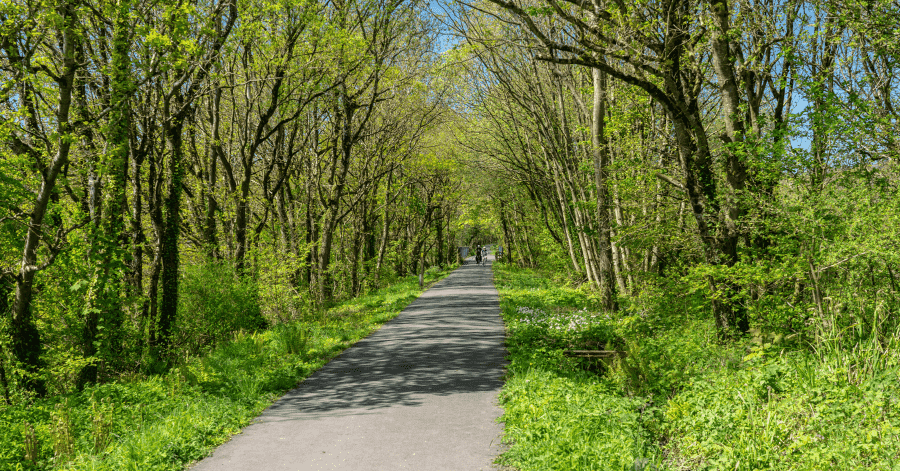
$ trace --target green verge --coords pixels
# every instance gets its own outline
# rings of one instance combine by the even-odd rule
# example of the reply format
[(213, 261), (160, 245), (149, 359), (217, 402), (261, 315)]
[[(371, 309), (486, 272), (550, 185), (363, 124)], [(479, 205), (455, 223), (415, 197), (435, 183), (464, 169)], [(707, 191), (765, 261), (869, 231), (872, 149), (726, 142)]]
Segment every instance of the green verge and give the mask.
[[(90, 386), (81, 392), (38, 400), (28, 406), (0, 408), (0, 470), (181, 470), (188, 464), (204, 457), (214, 448), (239, 431), (275, 400), (341, 352), (395, 317), (422, 292), (414, 275), (375, 293), (344, 302), (324, 313), (253, 334), (239, 333), (207, 355), (192, 359), (164, 375)], [(444, 271), (428, 270), (425, 281), (430, 285), (448, 275), (454, 267)]]
[[(495, 280), (501, 295), (502, 313), (508, 328), (509, 376), (501, 396), (505, 437), (511, 448), (499, 458), (499, 463), (525, 470), (825, 470), (900, 469), (900, 351), (896, 333), (888, 346), (869, 340), (851, 341), (851, 332), (822, 333), (812, 342), (798, 342), (759, 333), (736, 342), (718, 343), (713, 322), (690, 294), (655, 293), (644, 300), (631, 300), (616, 318), (599, 314), (598, 303), (590, 291), (565, 287), (551, 281), (547, 273), (495, 265)], [(623, 351), (626, 355), (601, 360), (566, 357), (565, 349), (602, 349)]]
[(507, 345), (509, 356), (508, 376), (500, 397), (503, 408), (504, 438), (510, 448), (497, 460), (501, 464), (525, 470), (632, 470), (659, 463), (660, 455), (645, 422), (655, 418), (653, 411), (648, 411), (646, 398), (624, 395), (614, 382), (595, 373), (603, 367), (600, 360), (583, 360), (564, 356), (562, 351), (570, 345), (612, 348), (615, 341), (615, 323), (610, 319), (588, 315), (597, 301), (588, 292), (554, 285), (546, 276), (535, 270), (519, 269), (495, 263), (495, 283), (500, 291), (502, 315), (507, 327)]

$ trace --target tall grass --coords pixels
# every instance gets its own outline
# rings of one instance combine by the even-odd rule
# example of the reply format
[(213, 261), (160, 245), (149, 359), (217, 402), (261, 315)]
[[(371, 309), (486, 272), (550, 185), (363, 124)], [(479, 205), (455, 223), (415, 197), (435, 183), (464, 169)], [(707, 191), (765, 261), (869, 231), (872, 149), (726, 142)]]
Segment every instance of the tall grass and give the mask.
[[(628, 300), (621, 314), (614, 317), (599, 316), (590, 292), (551, 284), (541, 272), (502, 267), (497, 273), (512, 360), (509, 379), (503, 393), (507, 439), (512, 446), (500, 461), (524, 470), (555, 469), (587, 470), (600, 469), (739, 470), (827, 470), (900, 469), (900, 355), (897, 326), (889, 325), (886, 314), (876, 309), (829, 309), (809, 324), (809, 335), (789, 337), (758, 331), (741, 341), (722, 343), (716, 339), (714, 324), (701, 303), (689, 296), (655, 293), (646, 300)], [(588, 347), (623, 350), (624, 356), (606, 360), (577, 359), (563, 355), (563, 350)], [(591, 320), (574, 331), (559, 328), (578, 318)], [(535, 322), (535, 310), (563, 321)]]

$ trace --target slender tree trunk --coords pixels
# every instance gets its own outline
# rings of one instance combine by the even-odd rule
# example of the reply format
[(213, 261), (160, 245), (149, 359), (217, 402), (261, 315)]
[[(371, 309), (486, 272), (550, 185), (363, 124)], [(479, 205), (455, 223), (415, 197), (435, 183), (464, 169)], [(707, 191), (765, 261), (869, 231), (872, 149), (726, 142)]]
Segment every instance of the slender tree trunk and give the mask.
[(277, 194), (276, 208), (279, 225), (279, 233), (278, 235), (281, 241), (281, 248), (291, 254), (296, 254), (296, 248), (294, 242), (293, 229), (287, 212), (285, 200), (286, 192), (283, 187)]
[(503, 242), (504, 252), (503, 258), (505, 263), (508, 263), (512, 261), (512, 249), (511, 245), (512, 239), (509, 229), (508, 221), (505, 209), (507, 203), (502, 199), (500, 199), (500, 217), (504, 238)]
[[(132, 191), (131, 234), (133, 248), (130, 278), (133, 296), (139, 296), (143, 295), (143, 282), (144, 246), (146, 239), (143, 229), (142, 217), (143, 213), (143, 192), (141, 175), (145, 154), (141, 148), (133, 152), (132, 167)], [(146, 305), (142, 309), (143, 313), (146, 309)]]
[[(11, 307), (8, 302), (9, 297), (8, 294), (14, 289), (14, 282), (13, 277), (5, 273), (0, 273), (0, 316), (5, 319), (8, 318)], [(4, 398), (7, 405), (11, 404), (6, 368), (6, 352), (2, 345), (0, 345), (0, 385), (3, 389)]]
[[(523, 249), (519, 251), (523, 254), (522, 259), (525, 265), (532, 268), (536, 266), (534, 258), (534, 255), (528, 235), (528, 231), (521, 231), (521, 245)], [(513, 213), (515, 220), (515, 227), (522, 227), (522, 224), (520, 220), (518, 210)]]
[(377, 201), (374, 196), (377, 192), (377, 189), (373, 191), (373, 196), (368, 204), (370, 211), (365, 219), (364, 228), (363, 266), (364, 274), (364, 280), (361, 289), (371, 285), (372, 274), (377, 255), (377, 238), (375, 232), (376, 228), (380, 219), (376, 212)]
[(568, 215), (568, 209), (566, 206), (566, 200), (560, 181), (559, 173), (554, 165), (554, 185), (557, 195), (557, 199), (562, 217), (562, 222), (563, 230), (570, 258), (574, 270), (577, 274), (581, 272), (581, 267), (576, 256), (574, 243), (571, 235), (570, 226)]
[(0, 384), (3, 388), (4, 400), (7, 405), (11, 405), (11, 400), (9, 390), (9, 386), (6, 371), (4, 358), (6, 353), (0, 348)]
[(444, 247), (443, 218), (442, 208), (440, 206), (435, 210), (438, 212), (435, 218), (434, 217), (435, 223), (437, 250), (438, 255), (437, 260), (438, 266), (443, 270), (445, 261), (444, 259), (445, 255)]
[(421, 251), (418, 266), (418, 275), (419, 289), (424, 289), (424, 275), (426, 264), (427, 253), (430, 247), (427, 244), (428, 235), (427, 232), (425, 238), (420, 245), (421, 249), (419, 250)]
[(245, 261), (248, 245), (247, 229), (249, 213), (249, 202), (250, 184), (252, 176), (252, 159), (245, 158), (243, 161), (243, 177), (240, 186), (240, 192), (238, 196), (235, 221), (235, 239), (236, 243), (235, 262), (236, 269), (239, 273), (243, 273), (245, 266)]
[(596, 268), (591, 257), (591, 244), (588, 236), (586, 232), (587, 224), (584, 216), (579, 208), (573, 207), (572, 209), (573, 219), (575, 223), (575, 228), (583, 261), (589, 284), (599, 288), (601, 283), (600, 279), (595, 269)]
[[(628, 291), (629, 286), (633, 287), (634, 284), (631, 273), (631, 268), (628, 264), (627, 258), (629, 253), (626, 247), (620, 247), (612, 241), (610, 243), (614, 259), (616, 283), (620, 291), (624, 293)], [(621, 201), (617, 189), (614, 189), (613, 202), (614, 206), (613, 211), (614, 218), (618, 227), (625, 227), (625, 224)], [(627, 278), (627, 282), (623, 271), (628, 272)], [(611, 236), (616, 235), (611, 230)]]
[(147, 344), (156, 351), (159, 339), (158, 332), (158, 325), (159, 280), (162, 267), (161, 252), (164, 223), (163, 210), (164, 201), (162, 195), (165, 180), (162, 171), (162, 162), (163, 156), (158, 153), (150, 153), (148, 165), (148, 215), (152, 224), (155, 241), (153, 248), (153, 258), (151, 262), (147, 293), (148, 307), (145, 323), (147, 330)]
[(148, 287), (148, 299), (147, 330), (148, 345), (155, 348), (159, 346), (158, 324), (159, 314), (159, 299), (158, 295), (159, 289), (159, 282), (161, 273), (162, 263), (159, 250), (151, 263)]
[(336, 209), (328, 207), (323, 217), (323, 221), (320, 232), (321, 236), (318, 257), (318, 271), (317, 275), (318, 295), (318, 300), (321, 305), (330, 302), (333, 298), (333, 280), (330, 271), (330, 265), (332, 246), (334, 239), (334, 232), (337, 225), (336, 218)]
[(391, 220), (389, 211), (391, 186), (393, 182), (393, 169), (388, 174), (385, 190), (384, 205), (383, 211), (381, 232), (376, 265), (374, 282), (376, 288), (380, 280), (380, 276), (386, 252), (387, 245), (390, 233), (390, 224)]
[(305, 281), (312, 294), (312, 290), (316, 281), (313, 275), (317, 272), (315, 255), (317, 252), (317, 246), (315, 242), (319, 239), (316, 230), (317, 226), (315, 223), (316, 218), (313, 213), (314, 207), (312, 190), (308, 182), (306, 192), (305, 231), (306, 254), (305, 273)]
[(606, 74), (597, 69), (592, 69), (594, 93), (593, 98), (593, 109), (591, 133), (593, 147), (594, 173), (597, 201), (597, 215), (599, 238), (599, 275), (601, 279), (602, 303), (606, 311), (614, 311), (618, 309), (617, 303), (616, 284), (613, 271), (609, 211), (611, 206), (609, 192), (607, 185), (607, 176), (609, 161), (609, 152), (605, 135), (605, 125), (607, 82)]
[(360, 291), (360, 280), (359, 276), (360, 266), (360, 261), (363, 243), (365, 226), (364, 225), (366, 209), (364, 204), (361, 210), (361, 220), (359, 221), (360, 227), (355, 228), (351, 245), (351, 274), (351, 296), (358, 296)]
[(23, 383), (24, 387), (43, 396), (46, 392), (45, 382), (38, 376), (42, 363), (41, 357), (42, 345), (39, 332), (34, 322), (31, 307), (34, 290), (34, 276), (40, 269), (37, 263), (37, 253), (43, 234), (42, 227), (49, 203), (55, 190), (57, 177), (68, 160), (71, 145), (69, 117), (77, 65), (75, 59), (77, 36), (73, 28), (77, 20), (75, 16), (75, 6), (71, 4), (63, 4), (59, 11), (66, 24), (62, 32), (64, 62), (63, 73), (58, 79), (59, 91), (59, 104), (56, 117), (59, 134), (57, 145), (57, 151), (44, 175), (30, 216), (20, 265), (16, 279), (15, 297), (10, 325), (11, 341), (11, 350), (17, 361), (21, 363), (26, 374)]
[(218, 247), (218, 240), (216, 214), (218, 210), (218, 205), (215, 194), (218, 178), (218, 162), (225, 159), (220, 132), (221, 95), (222, 91), (220, 87), (216, 86), (212, 95), (212, 107), (210, 111), (212, 122), (213, 141), (210, 150), (210, 156), (207, 175), (206, 202), (206, 210), (203, 236), (208, 257), (213, 260), (220, 258)]

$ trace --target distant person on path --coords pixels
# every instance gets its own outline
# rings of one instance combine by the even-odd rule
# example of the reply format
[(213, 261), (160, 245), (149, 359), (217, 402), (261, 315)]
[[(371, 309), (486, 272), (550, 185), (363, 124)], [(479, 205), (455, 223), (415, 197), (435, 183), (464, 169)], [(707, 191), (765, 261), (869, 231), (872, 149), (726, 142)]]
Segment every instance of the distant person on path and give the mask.
[(475, 258), (476, 264), (481, 264), (482, 260), (482, 248), (480, 245), (476, 247)]

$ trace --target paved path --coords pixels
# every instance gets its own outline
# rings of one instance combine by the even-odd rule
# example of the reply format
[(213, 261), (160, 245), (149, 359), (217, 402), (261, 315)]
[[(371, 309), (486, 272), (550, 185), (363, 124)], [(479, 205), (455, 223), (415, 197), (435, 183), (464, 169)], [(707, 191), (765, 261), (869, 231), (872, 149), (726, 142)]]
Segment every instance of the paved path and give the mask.
[(468, 471), (490, 469), (492, 461), (500, 452), (501, 425), (494, 421), (503, 412), (496, 404), (505, 368), (504, 331), (499, 312), (498, 294), (493, 285), (490, 266), (464, 265), (412, 302), (397, 318), (344, 352), (264, 411), (253, 424), (194, 467), (192, 471), (229, 470), (453, 470)]

